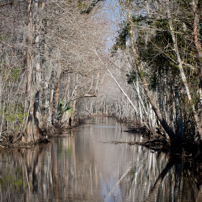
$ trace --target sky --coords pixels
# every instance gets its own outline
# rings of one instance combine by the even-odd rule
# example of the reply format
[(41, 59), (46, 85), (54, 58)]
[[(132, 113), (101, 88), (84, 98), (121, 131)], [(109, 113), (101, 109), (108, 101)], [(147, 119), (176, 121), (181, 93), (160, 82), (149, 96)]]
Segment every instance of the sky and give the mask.
[(108, 24), (108, 30), (107, 30), (105, 38), (106, 42), (106, 52), (109, 52), (113, 45), (115, 41), (115, 37), (117, 36), (117, 31), (119, 28), (119, 24), (123, 19), (123, 15), (122, 17), (121, 12), (118, 0), (106, 0), (103, 2), (102, 9), (97, 13), (98, 18), (105, 18)]

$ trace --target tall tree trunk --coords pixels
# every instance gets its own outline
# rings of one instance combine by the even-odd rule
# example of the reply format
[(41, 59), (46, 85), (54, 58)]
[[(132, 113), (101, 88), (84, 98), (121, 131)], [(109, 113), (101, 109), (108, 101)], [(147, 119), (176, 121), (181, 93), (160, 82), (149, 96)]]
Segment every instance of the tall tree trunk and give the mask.
[(30, 93), (30, 99), (29, 106), (30, 104), (29, 116), (27, 126), (26, 133), (27, 131), (27, 139), (26, 139), (28, 143), (31, 142), (35, 142), (39, 137), (39, 132), (37, 123), (37, 119), (35, 119), (35, 108), (34, 104), (35, 96), (35, 91), (32, 87), (32, 89)]
[(194, 36), (194, 40), (196, 52), (197, 65), (198, 71), (199, 88), (200, 102), (200, 107), (202, 107), (202, 69), (201, 62), (202, 52), (201, 45), (199, 41), (199, 36), (198, 38), (200, 26), (199, 21), (199, 11), (200, 13), (198, 6), (198, 0), (193, 0), (192, 2), (192, 6), (194, 17), (194, 31), (193, 29)]
[(2, 114), (0, 120), (1, 121), (0, 128), (0, 137), (1, 139), (2, 130), (4, 115), (4, 106), (2, 106), (3, 101), (2, 103), (3, 99), (2, 101), (3, 87), (3, 80), (1, 79), (3, 79), (1, 75), (0, 76), (0, 109), (2, 112)]
[(26, 106), (28, 111), (29, 108), (29, 116), (26, 130), (27, 132), (27, 141), (30, 142), (35, 138), (33, 138), (34, 134), (34, 116), (33, 118), (34, 110), (34, 92), (32, 88), (33, 82), (32, 83), (33, 65), (33, 55), (31, 45), (32, 47), (32, 39), (34, 30), (33, 21), (33, 6), (31, 2), (31, 0), (28, 7), (29, 13), (29, 18), (28, 31), (27, 48), (28, 46), (27, 55), (27, 78), (26, 91), (27, 101)]
[(54, 106), (53, 119), (53, 123), (56, 123), (58, 112), (58, 106), (59, 94), (59, 90), (60, 76), (57, 75), (55, 87), (54, 94)]
[(37, 2), (30, 1), (28, 7), (29, 14), (28, 35), (27, 43), (28, 47), (27, 56), (27, 83), (26, 92), (28, 97), (29, 95), (29, 103), (27, 104), (27, 108), (29, 105), (29, 116), (27, 126), (27, 142), (35, 142), (39, 137), (39, 133), (41, 125), (41, 116), (40, 105), (41, 77), (41, 73), (42, 69), (41, 64), (41, 59), (40, 55), (42, 47), (41, 42), (42, 44), (42, 36), (43, 34), (41, 30), (42, 30), (42, 21), (40, 13), (44, 8), (45, 4), (43, 1), (39, 3)]
[(2, 108), (2, 101), (3, 87), (3, 79), (1, 74), (0, 77), (0, 111)]
[(72, 104), (71, 108), (72, 106), (71, 119), (71, 125), (73, 126), (75, 123), (75, 112), (76, 106), (75, 108), (76, 104), (76, 100), (74, 100), (73, 99)]

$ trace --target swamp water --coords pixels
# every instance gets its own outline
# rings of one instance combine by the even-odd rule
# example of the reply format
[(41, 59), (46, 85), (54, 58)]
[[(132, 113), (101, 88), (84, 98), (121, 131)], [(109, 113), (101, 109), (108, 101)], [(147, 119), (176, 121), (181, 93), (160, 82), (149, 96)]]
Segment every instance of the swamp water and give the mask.
[(135, 145), (131, 146), (125, 143), (121, 144), (115, 144), (111, 141), (121, 141), (125, 142), (136, 141), (141, 141), (141, 136), (123, 132), (126, 128), (123, 127), (112, 118), (96, 118), (88, 123), (73, 130), (64, 137), (50, 140), (51, 142), (45, 145), (40, 145), (33, 148), (25, 150), (5, 151), (0, 153), (0, 201), (36, 201), (43, 202), (47, 201), (88, 202), (128, 202), (157, 201), (162, 202), (179, 201), (181, 202), (202, 201), (201, 177), (190, 169), (190, 164), (185, 163), (181, 160), (171, 160), (164, 154), (151, 151), (141, 146)]

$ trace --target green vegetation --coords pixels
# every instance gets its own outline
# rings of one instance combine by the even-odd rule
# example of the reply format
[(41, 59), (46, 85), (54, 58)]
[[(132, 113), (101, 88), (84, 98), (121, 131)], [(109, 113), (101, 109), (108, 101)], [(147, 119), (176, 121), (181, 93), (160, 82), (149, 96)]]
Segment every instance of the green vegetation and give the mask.
[[(18, 103), (17, 105), (11, 105), (5, 104), (5, 105), (4, 109), (1, 109), (0, 114), (3, 118), (4, 115), (5, 122), (6, 120), (9, 124), (11, 128), (9, 129), (13, 129), (18, 130), (22, 129), (24, 122), (26, 118), (29, 114), (26, 112), (24, 112), (24, 109), (22, 103)], [(17, 123), (15, 128), (13, 124), (13, 123)]]
[[(23, 182), (23, 178), (22, 173), (20, 176), (17, 172), (20, 170), (16, 169), (17, 171), (14, 173), (9, 172), (7, 175), (3, 175), (0, 179), (0, 182), (1, 188), (4, 192), (8, 187), (9, 184), (9, 187), (10, 191), (13, 190), (22, 191), (23, 189), (23, 188), (27, 186), (27, 183)], [(18, 179), (15, 179), (16, 173), (18, 177), (19, 175)]]
[(71, 102), (67, 103), (63, 103), (65, 102), (61, 100), (58, 105), (58, 112), (60, 117), (64, 112), (66, 112), (67, 110), (68, 114), (69, 114), (73, 113), (72, 112)]

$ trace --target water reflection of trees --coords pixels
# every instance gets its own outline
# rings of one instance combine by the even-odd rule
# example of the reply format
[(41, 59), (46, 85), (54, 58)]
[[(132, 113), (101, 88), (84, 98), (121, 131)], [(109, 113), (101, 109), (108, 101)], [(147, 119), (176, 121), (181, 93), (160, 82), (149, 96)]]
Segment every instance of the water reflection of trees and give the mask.
[[(91, 158), (84, 161), (82, 156), (76, 157), (74, 137), (71, 135), (56, 142), (45, 145), (37, 146), (33, 149), (13, 151), (6, 153), (0, 153), (0, 201), (63, 201), (64, 199), (67, 201), (91, 201), (92, 196), (97, 194), (95, 193), (98, 184), (96, 166)], [(84, 165), (80, 166), (83, 162)]]
[[(138, 169), (138, 165), (131, 169), (131, 175), (126, 183), (128, 183), (127, 187), (131, 187), (125, 191), (126, 201), (158, 201), (163, 201), (167, 202), (174, 201), (190, 201), (188, 202), (195, 201), (202, 201), (202, 195), (201, 193), (202, 189), (201, 180), (201, 175), (194, 175), (194, 171), (189, 168), (191, 167), (186, 167), (182, 159), (178, 158), (171, 158), (159, 173), (158, 170), (158, 165), (153, 166), (152, 166), (148, 162), (144, 164)], [(125, 186), (123, 182), (123, 191)], [(150, 162), (154, 165), (152, 161)], [(157, 172), (154, 174), (155, 170)]]
[[(97, 127), (90, 124), (74, 131), (65, 138), (54, 140), (49, 144), (37, 146), (31, 149), (11, 151), (0, 153), (0, 201), (83, 201), (88, 202), (92, 201), (101, 202), (106, 201), (110, 202), (141, 201), (198, 201), (202, 200), (201, 191), (201, 175), (188, 162), (184, 163), (180, 158), (172, 158), (168, 160), (165, 154), (151, 153), (145, 148), (138, 146), (130, 146), (126, 144), (117, 144), (103, 143), (103, 140), (108, 141), (117, 140), (121, 138), (124, 141), (131, 141), (136, 138), (135, 142), (142, 137), (135, 137), (129, 134), (123, 133), (123, 130), (118, 123), (116, 127), (103, 128), (106, 122)], [(109, 119), (107, 125), (115, 125)]]

